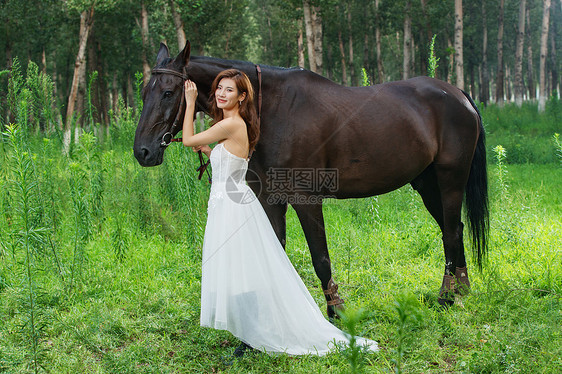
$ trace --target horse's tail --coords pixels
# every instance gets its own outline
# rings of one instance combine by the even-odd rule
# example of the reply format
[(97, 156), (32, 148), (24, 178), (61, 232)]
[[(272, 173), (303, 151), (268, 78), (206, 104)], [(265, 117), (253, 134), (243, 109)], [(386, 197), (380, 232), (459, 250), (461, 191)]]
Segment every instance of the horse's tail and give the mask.
[(481, 114), (476, 105), (467, 93), (463, 92), (470, 102), (478, 114), (479, 128), (479, 135), (474, 155), (472, 162), (469, 176), (465, 191), (465, 199), (466, 215), (473, 245), (473, 253), (480, 270), (482, 269), (482, 261), (486, 254), (487, 250), (487, 238), (489, 231), (489, 217), (488, 186), (487, 169), (485, 139), (485, 132), (483, 126)]

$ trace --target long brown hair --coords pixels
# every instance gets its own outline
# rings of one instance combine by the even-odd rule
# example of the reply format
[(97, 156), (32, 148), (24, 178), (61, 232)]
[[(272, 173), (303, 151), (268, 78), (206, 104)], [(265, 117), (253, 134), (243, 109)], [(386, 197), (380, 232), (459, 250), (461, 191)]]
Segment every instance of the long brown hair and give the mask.
[(249, 152), (253, 151), (259, 139), (260, 132), (254, 100), (254, 89), (248, 77), (245, 73), (235, 69), (229, 69), (223, 71), (217, 75), (213, 82), (209, 99), (210, 114), (214, 121), (213, 124), (223, 119), (223, 113), (222, 109), (218, 108), (216, 104), (215, 92), (220, 81), (224, 78), (231, 78), (235, 83), (239, 94), (246, 93), (246, 97), (239, 106), (239, 113), (246, 124), (249, 143)]

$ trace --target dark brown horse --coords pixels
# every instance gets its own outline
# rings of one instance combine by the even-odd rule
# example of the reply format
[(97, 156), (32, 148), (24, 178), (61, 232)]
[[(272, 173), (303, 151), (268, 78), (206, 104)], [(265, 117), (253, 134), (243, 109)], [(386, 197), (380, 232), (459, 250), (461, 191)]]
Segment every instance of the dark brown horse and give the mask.
[[(174, 119), (183, 117), (182, 80), (187, 76), (197, 84), (199, 92), (197, 106), (206, 111), (212, 81), (219, 72), (228, 68), (238, 68), (249, 76), (256, 91), (264, 95), (261, 110), (261, 137), (249, 164), (248, 181), (257, 194), (281, 242), (285, 246), (286, 226), (285, 216), (289, 202), (296, 211), (308, 243), (314, 267), (325, 293), (330, 317), (334, 315), (334, 308), (342, 303), (332, 276), (322, 211), (322, 199), (329, 196), (340, 199), (365, 197), (387, 193), (409, 183), (420, 194), (427, 209), (441, 228), (445, 255), (445, 272), (439, 296), (439, 303), (451, 304), (455, 293), (467, 293), (469, 286), (464, 250), (461, 211), (464, 197), (468, 222), (476, 259), (479, 266), (485, 253), (488, 224), (488, 201), (486, 159), (483, 126), (477, 107), (467, 94), (457, 88), (439, 80), (423, 77), (360, 88), (344, 87), (307, 70), (261, 66), (263, 84), (259, 83), (256, 65), (246, 62), (191, 56), (189, 41), (177, 57), (170, 59), (168, 49), (163, 43), (158, 53), (155, 70), (143, 93), (144, 106), (135, 136), (134, 153), (141, 166), (154, 166), (161, 163), (169, 140), (164, 139), (167, 132), (178, 133), (180, 126), (173, 126)], [(261, 191), (257, 187), (256, 179), (262, 182)]]

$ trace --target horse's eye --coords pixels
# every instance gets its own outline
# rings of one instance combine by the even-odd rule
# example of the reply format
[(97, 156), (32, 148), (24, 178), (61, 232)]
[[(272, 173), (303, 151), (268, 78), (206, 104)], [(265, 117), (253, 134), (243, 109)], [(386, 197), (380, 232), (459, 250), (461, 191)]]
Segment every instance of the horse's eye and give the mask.
[(165, 91), (164, 94), (164, 98), (170, 98), (173, 94), (173, 92), (171, 91)]

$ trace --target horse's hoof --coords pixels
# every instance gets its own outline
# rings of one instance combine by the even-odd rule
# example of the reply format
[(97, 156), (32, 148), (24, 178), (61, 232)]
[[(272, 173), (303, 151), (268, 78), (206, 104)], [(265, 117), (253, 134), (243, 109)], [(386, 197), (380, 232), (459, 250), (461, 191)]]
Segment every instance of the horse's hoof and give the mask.
[(323, 290), (327, 301), (327, 314), (330, 321), (332, 322), (334, 318), (338, 319), (340, 318), (338, 312), (344, 311), (344, 300), (339, 296), (338, 291), (338, 285), (334, 282), (332, 278), (329, 279), (328, 285), (326, 290)]
[(467, 295), (470, 291), (470, 282), (469, 280), (466, 266), (462, 268), (456, 268), (455, 273), (455, 291), (458, 295), (463, 296)]
[(439, 293), (438, 302), (441, 306), (448, 307), (454, 305), (455, 297), (455, 287), (456, 283), (455, 281), (455, 277), (451, 275), (444, 275), (441, 288)]
[(455, 299), (454, 295), (451, 297), (443, 297), (445, 298), (439, 297), (438, 300), (437, 299), (439, 305), (446, 308), (453, 306), (455, 303)]
[(345, 309), (343, 304), (343, 300), (342, 299), (342, 304), (332, 305), (328, 305), (327, 307), (327, 311), (328, 319), (333, 323), (335, 319), (340, 319), (340, 313), (344, 311)]

